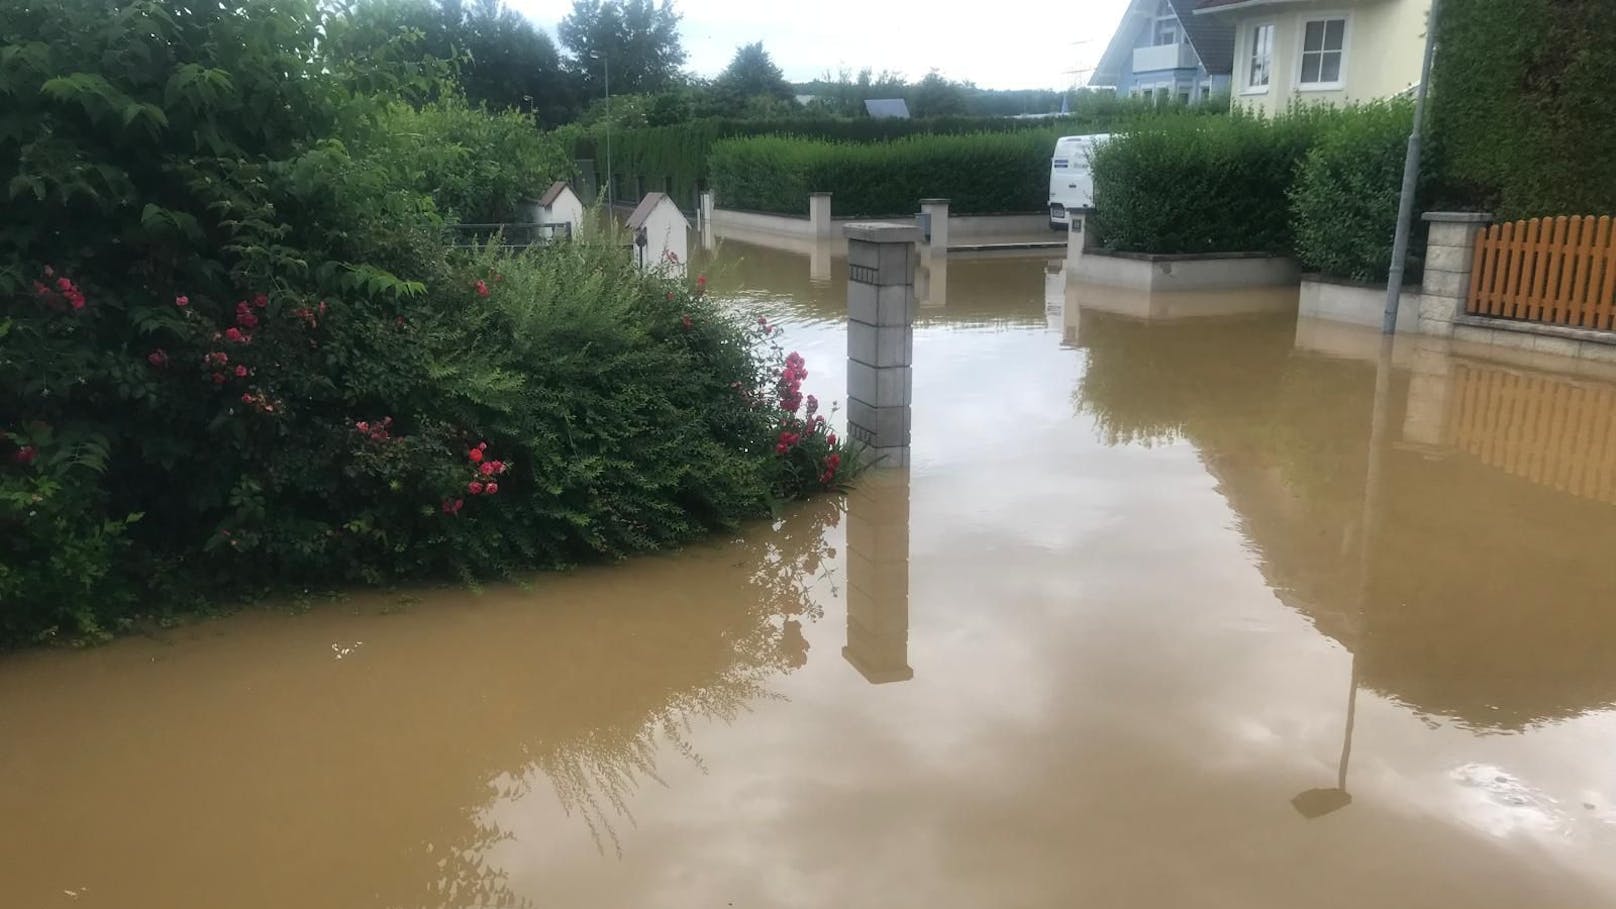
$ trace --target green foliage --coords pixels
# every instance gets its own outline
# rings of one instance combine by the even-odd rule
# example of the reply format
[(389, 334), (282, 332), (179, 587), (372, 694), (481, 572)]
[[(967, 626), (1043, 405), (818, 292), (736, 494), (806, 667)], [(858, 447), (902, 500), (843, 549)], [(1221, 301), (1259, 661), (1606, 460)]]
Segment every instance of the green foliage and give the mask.
[(537, 132), (527, 118), (512, 111), (494, 115), (472, 107), (452, 96), (418, 108), (400, 102), (388, 106), (363, 138), (360, 152), (368, 164), (388, 172), (392, 182), (431, 196), (444, 217), (469, 224), (517, 221), (517, 205), (522, 199), (537, 196), (548, 184), (571, 169), (562, 148), (554, 138)]
[(1166, 254), (1254, 251), (1289, 253), (1292, 247), (1288, 194), (1298, 166), (1318, 133), (1341, 113), (1329, 109), (1299, 108), (1273, 121), (1238, 113), (1219, 118), (1164, 117), (1141, 122), (1096, 150), (1093, 157), (1097, 231), (1101, 243), (1114, 250)]
[(1616, 213), (1616, 118), (1610, 115), (1608, 97), (1616, 79), (1616, 5), (1603, 0), (1471, 0), (1444, 5), (1439, 26), (1439, 49), (1433, 74), (1430, 119), (1431, 141), (1439, 175), (1438, 205), (1493, 209), (1505, 220), (1545, 215)]
[(895, 215), (914, 211), (922, 197), (949, 197), (952, 211), (967, 213), (1042, 211), (1047, 201), (1049, 159), (1057, 134), (1043, 129), (1009, 133), (917, 136), (885, 142), (861, 144), (775, 136), (730, 140), (717, 144), (712, 153), (713, 185), (720, 204), (727, 208), (802, 215), (810, 192), (832, 191), (839, 216)]
[(769, 97), (788, 99), (792, 96), (791, 86), (786, 82), (778, 66), (774, 64), (761, 41), (739, 47), (730, 63), (714, 82), (714, 89), (734, 99), (742, 100), (761, 95)]
[(413, 67), (423, 74), (456, 71), (463, 93), (475, 103), (497, 110), (516, 109), (552, 125), (568, 122), (577, 112), (575, 79), (563, 71), (558, 51), (550, 36), (512, 8), (496, 0), (343, 0), (328, 22), (327, 52), (332, 58), (344, 61), (392, 60)]
[[(666, 191), (682, 204), (694, 208), (696, 192), (713, 184), (710, 157), (714, 144), (725, 139), (777, 135), (849, 142), (882, 142), (917, 135), (956, 135), (969, 133), (1034, 131), (1044, 134), (1067, 135), (1108, 131), (1135, 118), (1161, 116), (1154, 107), (1138, 100), (1106, 98), (1090, 100), (1063, 118), (1016, 120), (997, 117), (945, 117), (902, 120), (845, 119), (821, 115), (783, 119), (704, 119), (651, 128), (622, 130), (623, 120), (618, 120), (611, 135), (612, 171), (617, 184), (612, 196), (617, 199), (637, 199), (644, 191)], [(604, 187), (607, 170), (605, 136), (603, 130), (570, 128), (560, 132), (574, 159), (592, 159), (600, 187)], [(1224, 112), (1211, 106), (1178, 110), (1178, 116), (1215, 115)], [(1034, 183), (1047, 187), (1047, 164), (1051, 147), (1043, 152), (1045, 174)], [(640, 119), (631, 123), (650, 122), (649, 109), (641, 107)], [(1033, 209), (1041, 209), (1048, 199), (1040, 199)], [(619, 98), (612, 98), (613, 109), (618, 109)]]
[[(0, 644), (116, 631), (137, 616), (190, 611), (205, 603), (295, 587), (445, 576), (484, 577), (655, 548), (765, 512), (775, 500), (837, 485), (849, 475), (804, 477), (792, 459), (841, 457), (821, 435), (775, 454), (777, 427), (802, 421), (781, 408), (777, 366), (764, 342), (690, 288), (629, 270), (617, 236), (504, 259), (492, 248), (470, 263), (447, 248), (440, 211), (496, 213), (549, 179), (556, 148), (515, 116), (485, 116), (411, 62), (383, 54), (368, 62), (325, 55), (332, 21), (315, 0), (253, 0), (224, 7), (66, 0), (0, 10), (0, 182), (8, 187), (7, 218), (0, 226)], [(401, 99), (441, 98), (417, 111)]]
[(932, 70), (914, 87), (908, 99), (912, 115), (920, 117), (953, 116), (966, 115), (968, 106), (966, 92), (963, 86), (945, 79), (937, 70)]
[(1296, 253), (1304, 266), (1332, 276), (1361, 281), (1385, 281), (1389, 270), (1408, 135), (1412, 124), (1412, 103), (1404, 99), (1353, 108), (1325, 129), (1304, 158), (1289, 193)]
[(556, 34), (569, 53), (569, 65), (581, 85), (584, 98), (604, 96), (607, 81), (615, 92), (633, 94), (658, 92), (673, 85), (687, 56), (679, 39), (679, 17), (670, 0), (657, 3), (652, 0), (574, 0), (572, 10), (559, 23)]

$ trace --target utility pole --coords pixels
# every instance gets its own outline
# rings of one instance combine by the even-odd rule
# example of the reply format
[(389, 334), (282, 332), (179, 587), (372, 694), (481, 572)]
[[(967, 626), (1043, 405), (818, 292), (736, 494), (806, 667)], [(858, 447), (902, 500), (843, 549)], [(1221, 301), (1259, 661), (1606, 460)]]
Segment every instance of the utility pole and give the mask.
[(611, 123), (609, 65), (609, 59), (603, 50), (601, 57), (603, 65), (605, 87), (606, 125), (605, 134), (608, 184), (607, 189), (608, 212), (614, 200), (614, 185), (612, 167), (611, 140)]
[(1425, 101), (1428, 91), (1435, 50), (1439, 7), (1441, 0), (1431, 0), (1420, 82), (1416, 91), (1412, 130), (1408, 142), (1388, 284), (1382, 327), (1383, 334), (1391, 334), (1395, 332), (1406, 265), (1409, 238), (1420, 164), (1422, 123)]

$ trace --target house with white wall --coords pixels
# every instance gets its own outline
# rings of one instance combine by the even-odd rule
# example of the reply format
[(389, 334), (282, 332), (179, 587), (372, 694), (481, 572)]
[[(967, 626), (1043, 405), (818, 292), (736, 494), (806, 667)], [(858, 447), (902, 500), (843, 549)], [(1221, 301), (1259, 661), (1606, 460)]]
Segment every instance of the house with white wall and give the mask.
[(1227, 93), (1232, 69), (1234, 32), (1232, 25), (1213, 18), (1198, 18), (1193, 15), (1198, 0), (1131, 0), (1088, 84), (1092, 88), (1109, 88), (1119, 96), (1138, 97), (1158, 101), (1197, 103)]
[(1201, 0), (1192, 18), (1220, 22), (1231, 28), (1234, 34), (1231, 103), (1271, 115), (1282, 113), (1293, 103), (1324, 103), (1342, 105), (1394, 96), (1412, 89), (1419, 79), (1430, 0)]

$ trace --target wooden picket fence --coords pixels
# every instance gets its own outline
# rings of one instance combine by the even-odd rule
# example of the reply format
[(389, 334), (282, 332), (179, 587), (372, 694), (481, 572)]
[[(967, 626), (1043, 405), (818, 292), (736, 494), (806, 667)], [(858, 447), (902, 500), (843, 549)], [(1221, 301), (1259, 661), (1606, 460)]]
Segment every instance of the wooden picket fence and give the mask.
[(1616, 504), (1616, 386), (1568, 379), (1461, 361), (1455, 364), (1454, 391), (1449, 410), (1449, 436), (1454, 446), (1507, 473), (1584, 498)]
[(1563, 216), (1494, 224), (1477, 235), (1467, 308), (1469, 314), (1599, 330), (1616, 330), (1616, 231), (1609, 216)]

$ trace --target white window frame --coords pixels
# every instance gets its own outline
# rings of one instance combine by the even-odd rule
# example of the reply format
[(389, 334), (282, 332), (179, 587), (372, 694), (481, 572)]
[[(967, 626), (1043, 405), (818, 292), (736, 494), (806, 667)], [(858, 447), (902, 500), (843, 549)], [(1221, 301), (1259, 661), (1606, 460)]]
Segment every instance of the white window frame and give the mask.
[[(1351, 11), (1313, 13), (1301, 20), (1296, 37), (1297, 44), (1296, 61), (1293, 77), (1297, 92), (1341, 91), (1347, 86), (1347, 67), (1350, 56), (1350, 47), (1352, 31)], [(1307, 83), (1302, 81), (1306, 33), (1308, 25), (1315, 22), (1326, 23), (1336, 20), (1343, 21), (1341, 64), (1337, 80), (1330, 82), (1315, 82)]]
[[(1240, 95), (1264, 95), (1269, 93), (1273, 85), (1278, 44), (1278, 31), (1276, 22), (1272, 20), (1248, 22), (1245, 28), (1242, 41), (1243, 59)], [(1256, 32), (1262, 28), (1269, 29), (1270, 41), (1268, 61), (1268, 83), (1261, 85), (1252, 85), (1252, 66), (1256, 48)]]

